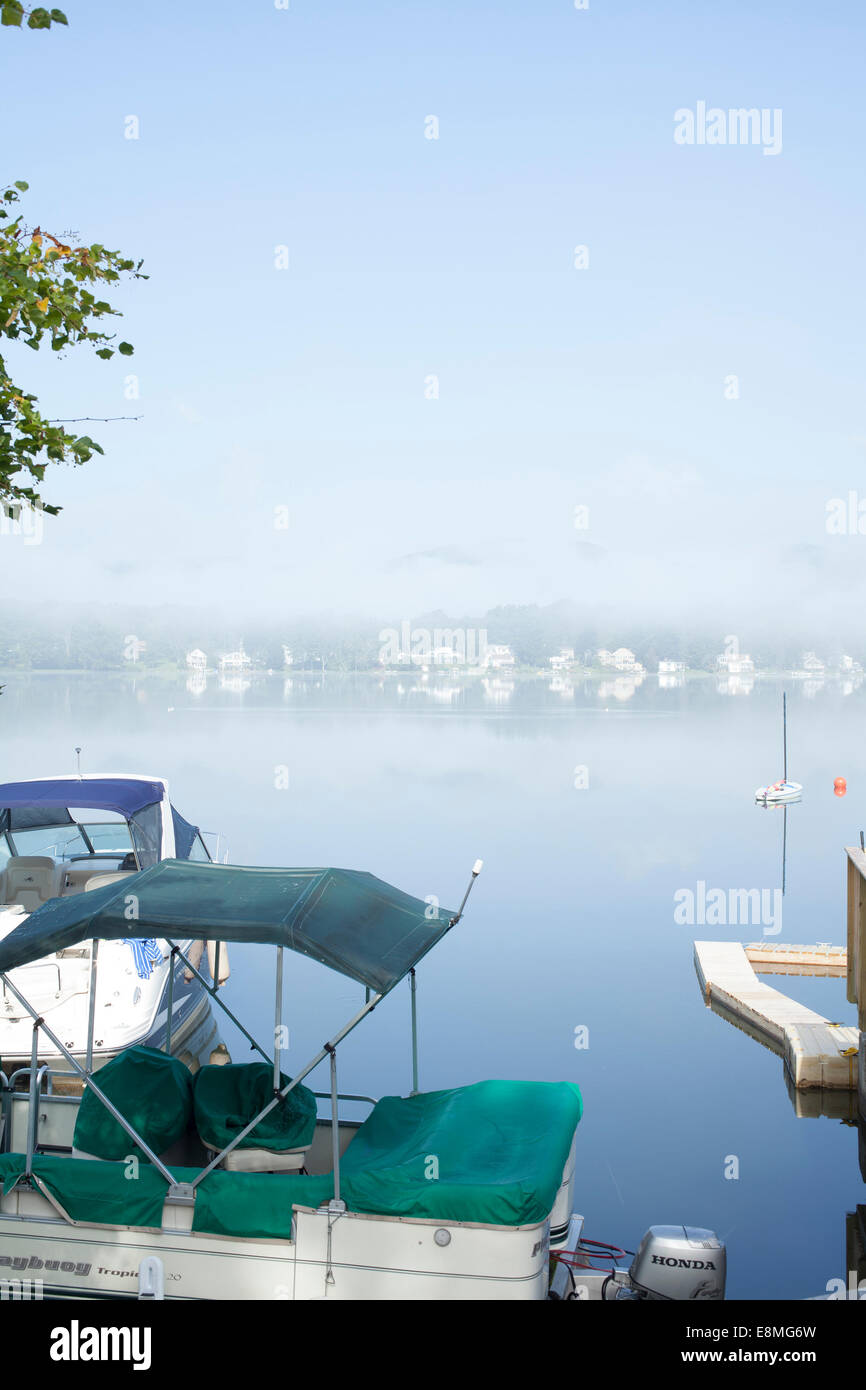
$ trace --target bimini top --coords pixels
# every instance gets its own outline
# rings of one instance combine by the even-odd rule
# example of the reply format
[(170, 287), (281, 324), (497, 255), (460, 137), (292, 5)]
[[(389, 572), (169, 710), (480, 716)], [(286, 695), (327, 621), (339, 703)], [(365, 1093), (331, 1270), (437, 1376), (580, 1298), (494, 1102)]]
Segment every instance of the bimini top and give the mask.
[(379, 993), (387, 993), (455, 923), (456, 915), (443, 908), (435, 909), (366, 872), (328, 868), (263, 868), (166, 859), (123, 881), (77, 895), (50, 900), (0, 942), (0, 974), (87, 939), (188, 938), (286, 946), (329, 967)]
[(145, 807), (161, 800), (166, 796), (166, 784), (157, 778), (124, 776), (89, 776), (79, 778), (72, 776), (0, 784), (0, 829), (15, 828), (15, 808), (81, 808), (114, 811), (128, 818)]

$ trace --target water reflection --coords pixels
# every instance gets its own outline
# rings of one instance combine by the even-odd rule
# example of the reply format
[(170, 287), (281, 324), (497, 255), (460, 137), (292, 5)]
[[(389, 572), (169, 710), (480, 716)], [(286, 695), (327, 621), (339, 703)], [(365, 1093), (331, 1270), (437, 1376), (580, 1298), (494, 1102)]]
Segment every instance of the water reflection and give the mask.
[[(750, 795), (768, 755), (768, 729), (775, 729), (782, 683), (761, 676), (747, 700), (724, 699), (712, 674), (664, 689), (653, 673), (639, 684), (626, 671), (465, 672), (404, 670), (371, 673), (303, 670), (299, 659), (290, 671), (240, 673), (249, 683), (241, 693), (223, 686), (212, 668), (204, 690), (153, 674), (82, 672), (75, 676), (1, 672), (0, 709), (8, 780), (69, 770), (74, 745), (83, 743), (82, 770), (139, 769), (165, 773), (187, 814), (226, 834), (234, 863), (335, 864), (369, 870), (420, 895), (462, 890), (463, 864), (484, 856), (487, 866), (471, 916), (419, 970), (424, 1045), (423, 1088), (432, 1090), (488, 1075), (577, 1080), (587, 1108), (580, 1128), (582, 1196), (598, 1235), (625, 1244), (654, 1221), (689, 1219), (729, 1233), (731, 1297), (794, 1298), (818, 1292), (841, 1265), (841, 1216), (864, 1198), (859, 1168), (851, 1153), (849, 1093), (829, 1095), (820, 1123), (803, 1123), (825, 1103), (813, 1092), (789, 1098), (781, 1061), (742, 1033), (708, 1017), (690, 971), (689, 930), (673, 922), (673, 893), (699, 879), (726, 886), (785, 882), (785, 939), (845, 938), (840, 849), (858, 836), (855, 788), (866, 786), (866, 688), (849, 696), (831, 679), (797, 726), (797, 765), (808, 771), (808, 797), (777, 820), (753, 815)], [(378, 1010), (369, 1035), (346, 1049), (346, 1088), (367, 1094), (405, 1093), (410, 1077), (405, 1045), (407, 1000)], [(324, 1015), (345, 1018), (344, 982), (308, 981), (301, 957), (287, 981), (294, 1046), (319, 1045)], [(252, 953), (234, 968), (227, 1001), (240, 1016), (255, 1015), (267, 993)], [(807, 1003), (834, 1018), (846, 1018), (843, 986), (835, 981), (796, 981)], [(742, 1155), (744, 1182), (721, 1181), (722, 1158), (733, 1151)], [(587, 1025), (592, 1045), (576, 1051), (575, 1026)], [(849, 797), (833, 797), (833, 776), (847, 776)], [(289, 767), (288, 787), (276, 789), (274, 767)], [(798, 681), (788, 703), (807, 707)]]
[(514, 680), (497, 677), (483, 679), (482, 684), (485, 696), (491, 702), (498, 705), (506, 704), (511, 700), (515, 690), (515, 684)]

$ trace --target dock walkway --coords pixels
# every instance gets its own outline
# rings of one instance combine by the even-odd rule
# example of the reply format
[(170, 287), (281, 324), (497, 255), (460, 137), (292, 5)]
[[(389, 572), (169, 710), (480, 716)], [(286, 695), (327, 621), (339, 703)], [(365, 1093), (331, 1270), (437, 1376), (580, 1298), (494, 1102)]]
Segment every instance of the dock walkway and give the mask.
[[(798, 1089), (823, 1088), (855, 1090), (857, 1086), (857, 1054), (860, 1038), (859, 1028), (832, 1022), (758, 979), (746, 949), (739, 942), (718, 942), (696, 941), (694, 945), (695, 966), (707, 1006), (717, 1004), (735, 1020), (739, 1020), (784, 1059), (794, 1084)], [(818, 948), (789, 948), (804, 954), (817, 954)]]

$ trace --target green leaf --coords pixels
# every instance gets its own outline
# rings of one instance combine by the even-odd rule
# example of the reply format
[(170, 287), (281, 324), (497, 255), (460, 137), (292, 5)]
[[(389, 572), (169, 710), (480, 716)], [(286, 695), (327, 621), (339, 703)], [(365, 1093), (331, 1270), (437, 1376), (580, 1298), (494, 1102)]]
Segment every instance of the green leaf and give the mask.
[(121, 355), (130, 356), (134, 354), (134, 349), (132, 345), (126, 342), (121, 342), (118, 346), (118, 351)]
[(14, 186), (17, 189), (21, 191), (27, 191), (29, 188), (29, 184), (24, 181), (15, 181)]
[(28, 17), (28, 27), (31, 29), (46, 29), (50, 28), (51, 22), (51, 17), (48, 10), (41, 7), (37, 7), (31, 11)]
[(3, 4), (0, 10), (0, 23), (4, 26), (11, 26), (20, 27), (22, 22), (23, 14), (23, 8), (18, 0), (7, 0)]
[(106, 360), (110, 359), (114, 355), (112, 349), (104, 348), (97, 351), (96, 354), (99, 358)]
[(58, 9), (51, 9), (50, 16), (52, 21), (59, 24), (68, 25), (68, 21), (64, 13)]

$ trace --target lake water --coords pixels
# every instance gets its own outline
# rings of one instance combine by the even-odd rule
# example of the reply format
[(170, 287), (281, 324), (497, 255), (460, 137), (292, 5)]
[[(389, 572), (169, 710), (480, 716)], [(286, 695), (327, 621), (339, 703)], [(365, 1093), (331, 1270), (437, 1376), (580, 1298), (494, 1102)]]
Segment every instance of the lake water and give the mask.
[[(181, 814), (223, 837), (233, 863), (359, 867), (452, 909), (458, 905), (477, 856), (485, 862), (465, 917), (418, 969), (420, 1088), (427, 1090), (493, 1077), (576, 1080), (586, 1103), (579, 1134), (577, 1203), (589, 1236), (633, 1248), (648, 1224), (682, 1222), (710, 1226), (727, 1241), (730, 1297), (796, 1298), (819, 1293), (844, 1270), (845, 1215), (864, 1199), (856, 1127), (833, 1117), (797, 1118), (779, 1058), (705, 1008), (693, 968), (692, 939), (759, 940), (768, 925), (680, 925), (674, 920), (675, 894), (683, 889), (781, 888), (783, 813), (754, 806), (754, 787), (781, 776), (781, 685), (759, 682), (749, 696), (720, 694), (713, 679), (663, 691), (652, 676), (627, 700), (591, 681), (555, 691), (548, 680), (342, 677), (258, 677), (244, 690), (220, 689), (216, 677), (196, 693), (181, 679), (9, 674), (0, 700), (5, 780), (70, 771), (78, 743), (84, 771), (164, 774)], [(866, 823), (866, 746), (862, 732), (866, 692), (789, 684), (789, 774), (805, 785), (804, 801), (788, 811), (786, 889), (781, 926), (767, 940), (845, 944), (844, 851)], [(411, 1085), (409, 986), (402, 984), (340, 1049), (340, 1089), (370, 1094), (406, 1093)], [(286, 1010), (291, 1032), (286, 1070), (300, 1067), (364, 1000), (362, 989), (294, 956), (287, 962)], [(226, 1000), (265, 1042), (273, 1021), (271, 951), (234, 948)], [(842, 981), (783, 977), (773, 983), (838, 1022), (857, 1022)], [(223, 1032), (236, 1060), (248, 1054), (228, 1027)], [(834, 797), (835, 776), (848, 778), (848, 796)]]

